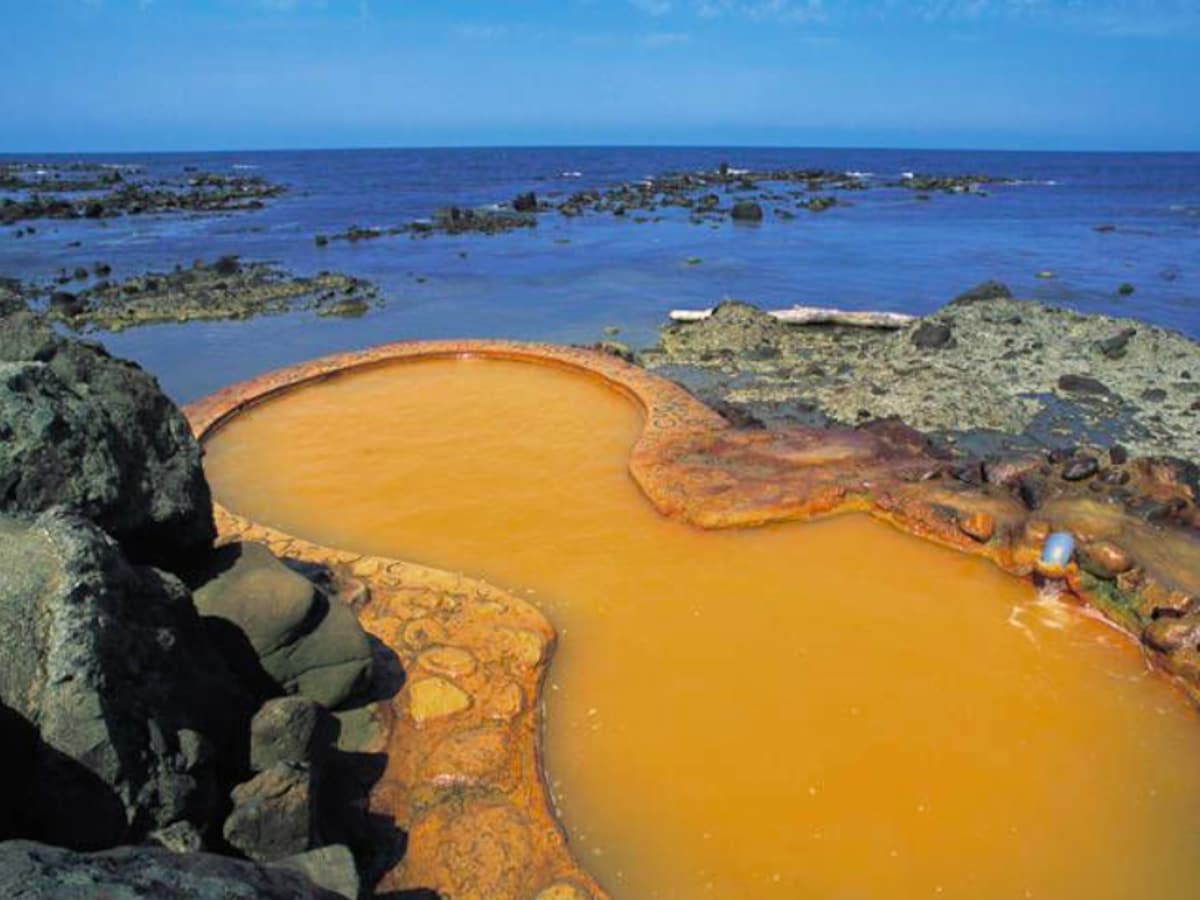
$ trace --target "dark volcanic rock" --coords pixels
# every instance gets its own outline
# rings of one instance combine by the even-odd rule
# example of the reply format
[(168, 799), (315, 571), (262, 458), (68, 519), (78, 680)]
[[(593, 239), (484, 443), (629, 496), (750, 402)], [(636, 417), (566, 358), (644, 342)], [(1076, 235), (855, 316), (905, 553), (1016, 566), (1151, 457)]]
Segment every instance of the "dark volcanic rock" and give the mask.
[(201, 468), (200, 451), (183, 416), (148, 374), (132, 363), (110, 357), (101, 347), (63, 339), (29, 313), (20, 313), (0, 321), (0, 512), (31, 517), (57, 504), (73, 507), (118, 540), (132, 560), (167, 566), (211, 546), (215, 536), (210, 493)]
[[(104, 219), (122, 215), (219, 212), (262, 209), (266, 200), (282, 194), (286, 188), (256, 176), (233, 176), (202, 172), (187, 178), (174, 177), (152, 178), (139, 175), (131, 168), (123, 175), (113, 169), (89, 178), (64, 177), (73, 164), (42, 163), (35, 167), (18, 164), (0, 164), (0, 184), (24, 194), (24, 198), (3, 197), (0, 201), (0, 225), (10, 225), (23, 220), (43, 218), (72, 219)], [(28, 177), (39, 168), (54, 173), (48, 176)], [(104, 192), (93, 196), (68, 196), (86, 190)]]
[(14, 280), (0, 278), (0, 317), (27, 310), (27, 305), (22, 293), (20, 284)]
[(304, 873), (314, 884), (352, 900), (357, 900), (360, 893), (360, 880), (352, 853), (345, 845), (336, 844), (323, 847), (280, 860), (275, 865), (281, 868), (290, 868)]
[(318, 887), (304, 875), (302, 866), (292, 863), (270, 866), (204, 853), (177, 854), (160, 848), (122, 847), (88, 855), (28, 841), (0, 842), (0, 896), (20, 900), (139, 900), (152, 897), (156, 900), (341, 900), (345, 895)]
[(762, 208), (758, 203), (751, 201), (739, 201), (733, 205), (730, 215), (732, 219), (736, 221), (751, 222), (757, 222), (763, 220), (763, 212)]
[(1090, 376), (1075, 374), (1066, 374), (1059, 378), (1057, 384), (1060, 389), (1068, 392), (1089, 394), (1106, 395), (1111, 393), (1107, 386), (1098, 380)]
[[(474, 209), (451, 206), (439, 209), (434, 213), (431, 228), (449, 234), (477, 233), (488, 234), (495, 234), (519, 228), (533, 227), (537, 225), (537, 218), (534, 214), (512, 210), (482, 208)], [(417, 232), (425, 230), (418, 227)]]
[(78, 315), (86, 309), (86, 301), (69, 292), (61, 291), (55, 291), (50, 298), (50, 308), (57, 313), (66, 317), (73, 317)]
[(153, 831), (182, 821), (202, 833), (220, 803), (216, 756), (238, 767), (236, 746), (253, 708), (210, 645), (187, 591), (177, 579), (152, 568), (129, 566), (116, 543), (87, 520), (58, 508), (39, 517), (31, 526), (0, 517), (0, 701), (25, 723), (12, 720), (29, 767), (28, 777), (3, 801), (21, 811), (17, 833), (85, 850), (146, 838)]
[(1097, 342), (1097, 349), (1106, 357), (1113, 360), (1119, 360), (1126, 355), (1129, 342), (1138, 332), (1133, 328), (1125, 328), (1113, 336)]
[(910, 338), (913, 345), (922, 349), (939, 349), (950, 344), (952, 340), (952, 331), (949, 325), (939, 322), (924, 322), (913, 331)]
[(1011, 299), (1013, 295), (1005, 283), (993, 280), (987, 280), (971, 288), (954, 298), (950, 303), (960, 305), (998, 299)]
[(263, 862), (279, 860), (311, 850), (316, 844), (316, 802), (311, 769), (307, 764), (280, 762), (234, 789), (232, 796), (234, 807), (224, 826), (223, 833), (228, 843), (252, 859)]
[(514, 199), (512, 205), (514, 210), (518, 212), (536, 212), (538, 209), (538, 201), (535, 193), (531, 191), (526, 193), (520, 194)]
[(331, 714), (316, 702), (302, 697), (283, 697), (267, 701), (255, 715), (251, 723), (250, 764), (253, 771), (262, 772), (281, 762), (292, 763), (307, 763), (320, 767), (328, 754), (336, 735), (336, 724)]
[(1068, 461), (1063, 468), (1062, 475), (1065, 481), (1080, 481), (1095, 475), (1099, 470), (1098, 461), (1092, 456), (1083, 456)]
[(216, 634), (228, 641), (227, 627), (231, 623), (252, 647), (262, 668), (278, 686), (289, 693), (299, 694), (332, 708), (344, 702), (369, 679), (371, 659), (370, 643), (350, 607), (336, 598), (330, 598), (312, 582), (287, 567), (261, 545), (238, 542), (218, 549), (208, 570), (193, 577), (196, 608), (215, 625), (226, 623)]

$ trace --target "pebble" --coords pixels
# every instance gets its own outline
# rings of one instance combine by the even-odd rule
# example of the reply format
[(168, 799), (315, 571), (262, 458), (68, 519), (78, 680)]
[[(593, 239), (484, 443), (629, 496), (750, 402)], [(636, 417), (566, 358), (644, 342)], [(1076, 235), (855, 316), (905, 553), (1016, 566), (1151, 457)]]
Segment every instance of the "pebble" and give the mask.
[(1084, 456), (1073, 459), (1066, 463), (1062, 471), (1062, 477), (1068, 481), (1080, 481), (1095, 475), (1099, 470), (1099, 465), (1096, 459), (1090, 456)]
[(1086, 569), (1099, 577), (1111, 578), (1132, 568), (1133, 561), (1129, 554), (1113, 543), (1106, 541), (1096, 541), (1085, 545), (1081, 549), (1081, 557)]
[(989, 513), (978, 511), (968, 516), (959, 519), (958, 526), (961, 531), (976, 541), (983, 543), (989, 541), (995, 530), (995, 520)]

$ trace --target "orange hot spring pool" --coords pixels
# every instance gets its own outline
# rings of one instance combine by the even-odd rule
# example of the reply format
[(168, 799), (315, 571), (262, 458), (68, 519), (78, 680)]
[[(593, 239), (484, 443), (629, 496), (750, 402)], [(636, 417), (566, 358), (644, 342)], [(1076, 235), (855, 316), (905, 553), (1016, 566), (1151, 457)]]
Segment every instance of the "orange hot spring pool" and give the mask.
[(644, 423), (639, 405), (604, 381), (559, 367), (487, 358), (439, 358), (375, 364), (279, 393), (232, 416), (206, 439), (206, 470), (220, 504), (246, 518), (317, 544), (460, 572), (528, 600), (554, 625), (558, 641), (542, 687), (542, 773), (573, 858), (614, 898), (1183, 898), (1200, 897), (1200, 721), (1182, 695), (1148, 667), (1135, 643), (1105, 624), (982, 561), (921, 541), (860, 515), (744, 529), (704, 530), (671, 520), (654, 510), (629, 474), (629, 453)]

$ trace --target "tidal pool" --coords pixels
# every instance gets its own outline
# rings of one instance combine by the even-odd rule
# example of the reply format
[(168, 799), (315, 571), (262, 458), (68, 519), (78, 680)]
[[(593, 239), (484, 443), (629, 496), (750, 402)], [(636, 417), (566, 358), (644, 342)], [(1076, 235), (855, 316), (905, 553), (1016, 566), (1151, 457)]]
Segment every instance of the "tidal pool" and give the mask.
[(977, 559), (931, 545), (859, 515), (743, 530), (704, 531), (663, 518), (651, 507), (627, 473), (627, 459), (642, 422), (636, 404), (595, 378), (528, 363), (465, 358), (382, 364), (295, 389), (237, 415), (207, 442), (206, 470), (220, 502), (244, 516), (325, 545), (422, 562), (484, 578), (536, 602), (561, 636), (544, 691), (546, 776), (576, 856), (616, 898), (1194, 898), (1200, 883), (1200, 718), (1168, 682), (1150, 671), (1132, 640)]

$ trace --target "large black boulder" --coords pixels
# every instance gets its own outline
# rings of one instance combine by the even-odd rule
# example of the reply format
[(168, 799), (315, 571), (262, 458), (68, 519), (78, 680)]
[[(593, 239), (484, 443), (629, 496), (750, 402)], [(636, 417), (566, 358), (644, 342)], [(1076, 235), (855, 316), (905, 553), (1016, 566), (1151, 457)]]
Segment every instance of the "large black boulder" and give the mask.
[(210, 492), (201, 468), (201, 451), (180, 411), (160, 390), (156, 381), (135, 364), (110, 357), (100, 346), (62, 338), (31, 313), (18, 313), (0, 319), (0, 512), (29, 517), (63, 504), (86, 516), (119, 541), (130, 559), (171, 569), (211, 547), (215, 537)]
[(31, 524), (0, 516), (0, 699), (5, 746), (15, 750), (3, 803), (16, 811), (7, 832), (78, 849), (97, 849), (149, 838), (162, 828), (191, 832), (198, 843), (219, 822), (225, 787), (246, 767), (245, 733), (257, 700), (245, 696), (211, 645), (186, 588), (173, 575), (127, 563), (118, 545), (88, 520), (58, 508), (40, 516)]

